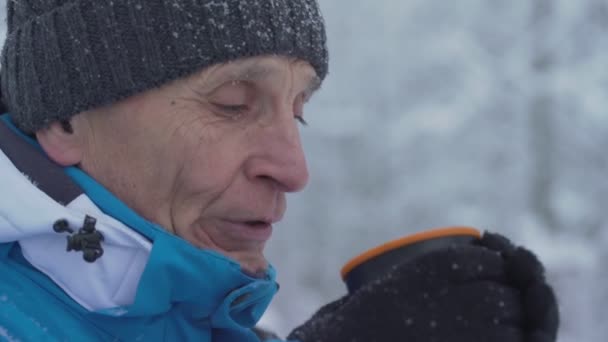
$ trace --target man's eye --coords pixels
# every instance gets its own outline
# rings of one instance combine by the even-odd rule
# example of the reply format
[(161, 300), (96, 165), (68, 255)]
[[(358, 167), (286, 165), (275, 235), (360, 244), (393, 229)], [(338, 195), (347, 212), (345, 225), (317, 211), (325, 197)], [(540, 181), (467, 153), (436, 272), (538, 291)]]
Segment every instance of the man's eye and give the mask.
[(295, 118), (298, 122), (304, 126), (308, 126), (308, 124), (306, 120), (301, 116), (295, 116)]
[(304, 106), (307, 101), (305, 94), (300, 94), (296, 99), (294, 102), (293, 109), (294, 113), (294, 117), (298, 122), (304, 126), (308, 125), (307, 121), (303, 118)]
[(247, 111), (249, 106), (245, 105), (234, 105), (222, 104), (216, 103), (215, 106), (222, 111), (229, 114), (237, 114), (235, 115), (241, 114)]

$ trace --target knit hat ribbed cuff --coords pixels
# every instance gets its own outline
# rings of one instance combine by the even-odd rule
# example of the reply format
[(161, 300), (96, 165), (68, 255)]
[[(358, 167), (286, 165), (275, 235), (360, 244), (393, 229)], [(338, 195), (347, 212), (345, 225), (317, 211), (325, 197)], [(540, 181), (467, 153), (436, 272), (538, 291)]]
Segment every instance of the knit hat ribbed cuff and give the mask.
[(209, 66), (245, 57), (265, 55), (282, 55), (306, 60), (313, 66), (321, 80), (327, 75), (328, 57), (323, 19), (315, 0), (238, 0), (216, 1), (178, 0), (83, 0), (71, 1), (58, 7), (48, 4), (35, 6), (23, 0), (8, 3), (9, 30), (2, 55), (2, 89), (3, 99), (20, 128), (27, 132), (33, 132), (55, 121), (67, 119), (80, 112), (108, 104), (190, 74)]

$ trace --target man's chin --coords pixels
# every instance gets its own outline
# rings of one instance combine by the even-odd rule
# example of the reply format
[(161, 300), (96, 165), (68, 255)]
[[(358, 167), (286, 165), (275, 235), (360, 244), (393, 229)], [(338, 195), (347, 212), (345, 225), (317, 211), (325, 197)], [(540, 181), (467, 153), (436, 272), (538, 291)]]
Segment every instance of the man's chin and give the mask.
[(264, 277), (269, 266), (267, 261), (262, 252), (231, 252), (226, 254), (230, 258), (234, 260), (240, 264), (243, 272), (253, 277), (260, 278)]
[(256, 276), (260, 274), (264, 276), (268, 268), (268, 263), (263, 253), (266, 241), (258, 241), (230, 239), (223, 235), (214, 236), (201, 227), (193, 230), (194, 234), (190, 239), (186, 239), (199, 248), (213, 250), (239, 263), (243, 271), (249, 275)]

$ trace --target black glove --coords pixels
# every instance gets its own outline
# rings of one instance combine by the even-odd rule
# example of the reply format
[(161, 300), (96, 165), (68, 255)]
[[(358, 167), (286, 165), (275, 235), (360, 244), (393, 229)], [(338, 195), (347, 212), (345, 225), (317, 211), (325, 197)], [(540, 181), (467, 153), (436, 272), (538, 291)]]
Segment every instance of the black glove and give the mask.
[(546, 283), (543, 266), (531, 252), (523, 248), (514, 246), (505, 238), (499, 235), (487, 233), (473, 245), (460, 245), (434, 251), (393, 267), (391, 272), (384, 274), (381, 278), (322, 308), (307, 322), (293, 331), (287, 339), (305, 342), (375, 342), (550, 342), (555, 341), (559, 322), (557, 303), (551, 287)]

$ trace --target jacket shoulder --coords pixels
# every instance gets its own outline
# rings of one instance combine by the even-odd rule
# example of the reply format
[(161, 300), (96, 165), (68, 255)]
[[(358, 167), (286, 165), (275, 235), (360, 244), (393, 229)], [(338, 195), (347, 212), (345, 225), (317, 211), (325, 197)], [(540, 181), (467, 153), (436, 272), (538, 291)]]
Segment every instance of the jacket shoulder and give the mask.
[[(0, 281), (0, 341), (56, 341), (79, 340), (96, 340), (101, 338), (96, 327), (81, 319), (78, 313), (61, 301), (48, 285), (53, 282), (45, 276), (33, 269), (27, 264), (5, 257), (0, 257), (0, 274), (2, 274), (2, 281)], [(2, 250), (8, 248), (5, 244), (0, 244), (0, 255), (5, 254)]]
[(2, 282), (0, 282), (0, 341), (50, 341), (61, 340), (63, 336), (53, 337), (43, 318), (42, 310), (55, 311), (50, 307), (48, 307), (46, 301), (40, 303), (36, 300), (39, 296), (36, 294), (39, 290), (33, 287), (30, 280), (22, 277), (4, 260), (0, 260), (0, 274), (2, 274)]

